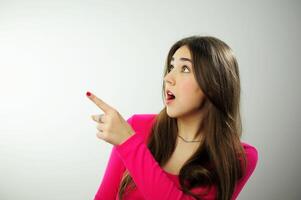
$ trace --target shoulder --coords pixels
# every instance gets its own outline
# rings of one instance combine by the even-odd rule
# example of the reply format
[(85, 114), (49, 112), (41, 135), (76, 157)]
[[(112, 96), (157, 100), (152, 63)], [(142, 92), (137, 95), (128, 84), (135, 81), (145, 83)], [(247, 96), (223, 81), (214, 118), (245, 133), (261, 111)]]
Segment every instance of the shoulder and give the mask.
[(246, 154), (247, 154), (248, 157), (252, 157), (252, 158), (257, 160), (258, 158), (258, 152), (256, 147), (250, 144), (245, 142), (241, 142), (242, 145), (244, 149)]
[(146, 139), (150, 132), (150, 130), (152, 126), (155, 121), (156, 117), (159, 114), (133, 114), (132, 116), (128, 118), (127, 122), (131, 125), (135, 132), (138, 133), (144, 134), (145, 138)]
[(240, 141), (244, 149), (246, 157), (247, 164), (245, 173), (246, 172), (242, 178), (238, 180), (235, 190), (231, 199), (236, 199), (236, 198), (249, 179), (253, 173), (256, 167), (258, 159), (258, 152), (255, 146), (252, 145), (248, 143)]
[(155, 118), (157, 115), (158, 114), (133, 114), (132, 116), (136, 123), (143, 123), (148, 122)]
[(134, 114), (127, 120), (130, 121), (133, 126), (135, 126), (135, 128), (144, 127), (147, 125), (150, 125), (154, 120), (157, 115), (158, 114)]
[(252, 174), (252, 173), (254, 170), (257, 164), (258, 160), (258, 151), (256, 147), (250, 144), (245, 142), (241, 142), (242, 145), (244, 149), (246, 155), (247, 163), (247, 173)]

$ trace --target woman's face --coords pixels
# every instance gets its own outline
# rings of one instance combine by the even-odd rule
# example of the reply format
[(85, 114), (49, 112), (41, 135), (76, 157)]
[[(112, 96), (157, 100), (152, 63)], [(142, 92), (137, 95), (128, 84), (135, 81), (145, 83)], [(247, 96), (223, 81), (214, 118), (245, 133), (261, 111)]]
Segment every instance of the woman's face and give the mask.
[[(172, 57), (170, 64), (169, 62), (168, 72), (164, 78), (165, 84), (165, 95), (166, 95), (165, 102), (167, 113), (170, 117), (174, 118), (187, 115), (192, 114), (199, 111), (202, 103), (204, 99), (204, 94), (198, 85), (193, 73), (192, 60), (190, 52), (187, 46), (182, 46), (176, 51)], [(167, 104), (166, 99), (168, 96), (166, 93), (168, 89), (174, 94), (175, 98), (174, 100)]]

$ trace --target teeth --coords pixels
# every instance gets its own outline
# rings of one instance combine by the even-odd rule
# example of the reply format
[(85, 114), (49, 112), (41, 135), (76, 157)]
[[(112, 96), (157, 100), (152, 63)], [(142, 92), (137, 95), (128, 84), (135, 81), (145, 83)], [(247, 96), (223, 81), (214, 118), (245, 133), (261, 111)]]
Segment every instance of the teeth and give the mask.
[(175, 97), (171, 92), (167, 92), (168, 96), (167, 98), (168, 100), (176, 98)]

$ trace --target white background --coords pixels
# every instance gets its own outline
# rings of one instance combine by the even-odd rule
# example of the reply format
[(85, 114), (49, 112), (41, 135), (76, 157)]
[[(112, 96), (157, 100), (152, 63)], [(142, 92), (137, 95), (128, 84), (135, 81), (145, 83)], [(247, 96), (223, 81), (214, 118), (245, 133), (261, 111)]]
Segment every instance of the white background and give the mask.
[(90, 115), (103, 113), (84, 95), (89, 89), (120, 112), (126, 119), (136, 113), (158, 113), (164, 105), (161, 95), (164, 62), (168, 51), (172, 44), (181, 38), (192, 35), (210, 35), (222, 39), (233, 49), (239, 63), (242, 89), (243, 140), (257, 147), (259, 154), (258, 165), (253, 175), (240, 194), (238, 199), (248, 200), (255, 199), (299, 199), (300, 195), (300, 134), (300, 61), (300, 1), (188, 1), (87, 1), (56, 0), (40, 1), (28, 0), (0, 1), (0, 200), (80, 200), (93, 199), (98, 188), (106, 166), (112, 146), (96, 137), (96, 123), (90, 119)]

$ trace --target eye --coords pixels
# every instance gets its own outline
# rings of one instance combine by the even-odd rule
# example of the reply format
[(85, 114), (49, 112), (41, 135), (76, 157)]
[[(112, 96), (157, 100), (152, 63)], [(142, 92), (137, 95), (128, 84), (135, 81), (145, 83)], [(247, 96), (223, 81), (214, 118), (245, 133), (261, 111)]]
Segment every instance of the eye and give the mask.
[(168, 67), (168, 71), (169, 73), (172, 67), (173, 69), (173, 65), (169, 65)]
[[(183, 67), (182, 65), (182, 69), (186, 69), (184, 68), (188, 69), (188, 73), (190, 70), (190, 68), (188, 66), (184, 65)], [(171, 69), (175, 67), (173, 65), (169, 65), (168, 70), (169, 73)]]
[(183, 68), (187, 68), (189, 71), (189, 67), (188, 67), (185, 65), (181, 68), (185, 69)]

